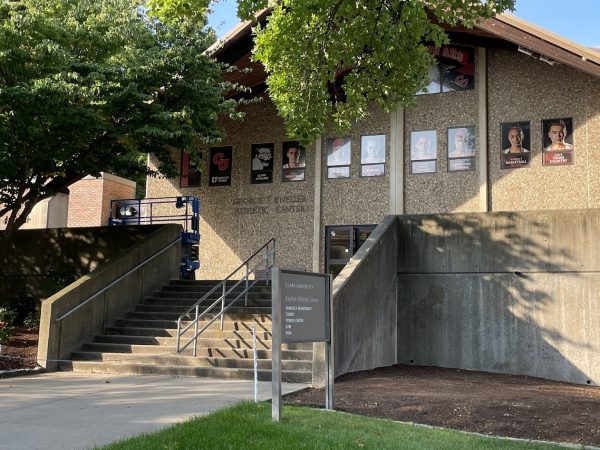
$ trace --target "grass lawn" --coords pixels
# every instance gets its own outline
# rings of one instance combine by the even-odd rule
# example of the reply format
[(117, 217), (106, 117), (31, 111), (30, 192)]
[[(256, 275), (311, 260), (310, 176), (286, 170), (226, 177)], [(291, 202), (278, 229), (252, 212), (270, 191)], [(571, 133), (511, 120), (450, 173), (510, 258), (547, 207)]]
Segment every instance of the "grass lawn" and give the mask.
[(271, 403), (243, 403), (174, 426), (153, 434), (143, 435), (103, 447), (104, 450), (131, 449), (149, 450), (156, 449), (330, 449), (445, 449), (558, 449), (558, 446), (527, 443), (474, 436), (448, 430), (433, 429), (347, 414), (301, 407), (284, 406), (280, 423), (271, 422)]

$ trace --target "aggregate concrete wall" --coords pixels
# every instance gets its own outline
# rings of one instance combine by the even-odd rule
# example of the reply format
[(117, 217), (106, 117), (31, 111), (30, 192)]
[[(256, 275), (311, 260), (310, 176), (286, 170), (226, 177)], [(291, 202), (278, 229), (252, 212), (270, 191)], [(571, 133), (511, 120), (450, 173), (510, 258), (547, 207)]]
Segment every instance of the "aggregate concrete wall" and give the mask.
[[(584, 73), (561, 64), (550, 65), (519, 52), (495, 49), (490, 49), (488, 56), (489, 92), (488, 127), (489, 133), (489, 172), (491, 209), (497, 211), (588, 208), (600, 207), (600, 154), (598, 150), (600, 142), (600, 99), (599, 78)], [(542, 166), (542, 152), (543, 144), (542, 119), (573, 118), (573, 129), (567, 130), (574, 147), (574, 161), (572, 165), (554, 166)], [(500, 152), (502, 148), (500, 126), (502, 122), (517, 122), (522, 121), (531, 122), (531, 139), (529, 145), (531, 153), (531, 161), (528, 166), (517, 169), (501, 169)], [(524, 75), (515, 75), (515, 68)]]
[[(397, 244), (398, 228), (396, 216), (386, 216), (334, 281), (332, 286), (334, 375), (338, 376), (345, 373), (371, 369), (396, 363), (396, 328)], [(317, 350), (315, 361), (321, 358)], [(313, 378), (318, 379), (318, 373)]]
[[(475, 72), (475, 88), (472, 90), (421, 95), (416, 96), (414, 105), (405, 109), (404, 157), (404, 212), (411, 214), (446, 212), (467, 212), (481, 210), (478, 203), (480, 160), (480, 154), (488, 150), (482, 147), (477, 137), (476, 141), (476, 171), (448, 172), (448, 127), (457, 127), (476, 126), (476, 137), (479, 133), (478, 114), (479, 97), (484, 91), (481, 87), (478, 65), (474, 64)], [(411, 132), (435, 130), (437, 138), (437, 169), (435, 173), (411, 174), (410, 148)], [(475, 63), (478, 57), (475, 50)]]
[[(209, 186), (209, 149), (203, 153), (206, 170), (202, 175), (199, 187), (179, 187), (179, 179), (148, 178), (147, 197), (194, 195), (201, 199), (201, 219), (200, 268), (195, 275), (201, 279), (222, 279), (253, 253), (273, 237), (277, 240), (278, 262), (279, 266), (307, 270), (312, 270), (315, 161), (315, 151), (312, 145), (305, 148), (305, 181), (282, 182), (283, 155), (282, 143), (290, 140), (286, 134), (284, 125), (273, 104), (266, 97), (262, 102), (241, 107), (246, 116), (242, 121), (223, 120), (224, 140), (216, 146), (232, 146), (231, 182), (229, 186)], [(251, 184), (252, 144), (270, 143), (274, 143), (273, 174), (272, 183)], [(151, 167), (156, 168), (156, 161), (151, 157), (149, 161)], [(180, 161), (180, 154), (175, 154), (176, 161)]]
[[(38, 364), (49, 370), (57, 370), (58, 361), (69, 358), (71, 352), (79, 347), (81, 343), (90, 339), (134, 307), (143, 297), (148, 295), (159, 286), (178, 276), (180, 259), (180, 245), (178, 241), (181, 235), (181, 227), (177, 225), (162, 225), (144, 239), (110, 262), (101, 266), (89, 275), (84, 276), (42, 302), (38, 350)], [(143, 266), (133, 271), (139, 265), (168, 247), (166, 250)], [(61, 320), (57, 320), (70, 311), (73, 313)], [(125, 277), (112, 286), (107, 287), (122, 276)], [(106, 288), (103, 292), (88, 301), (93, 296)], [(168, 245), (176, 241), (175, 245)]]
[[(371, 116), (368, 121), (359, 122), (354, 124), (351, 131), (345, 134), (328, 128), (322, 139), (321, 170), (321, 193), (320, 197), (321, 219), (320, 228), (321, 232), (320, 255), (320, 270), (324, 271), (325, 250), (324, 245), (324, 230), (326, 226), (349, 225), (378, 224), (390, 210), (389, 198), (391, 165), (390, 160), (391, 124), (389, 114), (371, 104), (370, 109)], [(385, 151), (384, 176), (370, 177), (361, 177), (361, 144), (362, 136), (385, 135)], [(328, 179), (327, 155), (328, 151), (327, 142), (338, 137), (347, 137), (351, 139), (350, 178)]]
[(405, 216), (399, 218), (398, 287), (398, 362), (528, 375), (585, 384), (600, 384), (600, 241), (596, 238), (600, 223), (600, 209), (583, 210), (503, 212), (472, 214)]
[[(181, 188), (178, 179), (149, 178), (147, 196), (153, 197), (195, 194), (202, 199), (201, 225), (202, 243), (200, 247), (202, 266), (197, 275), (201, 278), (222, 278), (271, 237), (277, 238), (281, 266), (312, 270), (314, 253), (321, 271), (324, 265), (324, 230), (326, 226), (339, 225), (376, 224), (389, 212), (401, 211), (408, 214), (459, 213), (494, 211), (547, 210), (600, 207), (600, 91), (597, 78), (560, 64), (552, 66), (512, 49), (475, 47), (474, 51), (475, 89), (416, 96), (414, 105), (404, 109), (402, 122), (373, 106), (370, 120), (355, 124), (346, 133), (327, 128), (321, 136), (321, 157), (316, 159), (317, 144), (307, 147), (305, 181), (282, 184), (280, 177), (282, 160), (281, 143), (287, 139), (284, 125), (270, 100), (265, 97), (262, 102), (244, 107), (245, 117), (241, 122), (223, 121), (226, 137), (221, 145), (233, 147), (232, 186), (208, 187), (208, 174), (203, 174), (200, 188)], [(573, 118), (573, 130), (568, 131), (575, 145), (573, 165), (542, 166), (543, 134), (540, 121), (554, 118)], [(531, 125), (530, 141), (531, 161), (528, 166), (515, 169), (501, 169), (502, 134), (501, 123), (528, 121)], [(476, 148), (474, 170), (449, 172), (448, 147), (448, 128), (475, 126)], [(437, 169), (435, 173), (410, 174), (410, 148), (411, 132), (433, 130), (437, 137)], [(361, 135), (381, 134), (386, 136), (385, 175), (380, 177), (360, 177)], [(250, 145), (262, 142), (275, 143), (274, 183), (255, 185), (250, 183)], [(350, 178), (327, 179), (327, 141), (337, 136), (351, 139)], [(391, 190), (398, 202), (390, 204)], [(514, 76), (515, 67), (525, 76)], [(314, 187), (319, 174), (321, 183)], [(208, 151), (204, 161), (208, 168)]]

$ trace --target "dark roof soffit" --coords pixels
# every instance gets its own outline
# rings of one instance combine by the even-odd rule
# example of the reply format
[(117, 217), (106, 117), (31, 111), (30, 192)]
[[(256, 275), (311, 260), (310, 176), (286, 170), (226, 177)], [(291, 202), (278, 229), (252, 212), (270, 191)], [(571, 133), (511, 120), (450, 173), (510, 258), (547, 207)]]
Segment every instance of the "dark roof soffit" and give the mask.
[[(558, 62), (595, 76), (600, 77), (600, 52), (584, 47), (525, 21), (515, 16), (503, 13), (494, 18), (483, 21), (477, 24), (474, 29), (454, 28), (446, 28), (450, 35), (459, 36), (473, 35), (468, 40), (480, 41), (479, 45), (499, 47), (502, 40), (508, 43), (525, 48)], [(259, 23), (265, 23), (271, 10), (266, 9), (257, 14), (255, 22), (247, 21), (239, 24), (227, 33), (225, 37), (206, 50), (208, 54), (224, 62), (232, 62), (248, 52), (252, 45), (252, 27)]]
[(600, 77), (600, 54), (561, 37), (511, 15), (501, 14), (494, 18), (478, 23), (475, 28), (486, 31), (514, 44), (576, 69), (595, 76)]

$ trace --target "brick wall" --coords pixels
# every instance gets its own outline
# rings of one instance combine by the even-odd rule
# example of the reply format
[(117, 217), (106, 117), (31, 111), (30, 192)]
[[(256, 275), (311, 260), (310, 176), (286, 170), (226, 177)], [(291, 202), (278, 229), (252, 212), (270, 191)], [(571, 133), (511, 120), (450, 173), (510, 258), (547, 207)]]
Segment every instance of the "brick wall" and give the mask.
[(135, 197), (135, 183), (131, 181), (110, 174), (102, 173), (99, 178), (89, 176), (70, 186), (69, 189), (70, 193), (69, 204), (68, 227), (99, 226), (105, 226), (108, 224), (110, 201), (117, 199), (127, 199)]

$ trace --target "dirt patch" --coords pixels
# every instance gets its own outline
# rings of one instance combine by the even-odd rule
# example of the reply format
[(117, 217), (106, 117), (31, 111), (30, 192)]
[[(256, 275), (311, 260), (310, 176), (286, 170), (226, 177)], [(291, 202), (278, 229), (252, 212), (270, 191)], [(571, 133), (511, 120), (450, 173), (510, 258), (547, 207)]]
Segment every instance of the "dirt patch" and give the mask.
[[(492, 435), (600, 446), (600, 388), (551, 381), (528, 377), (429, 367), (397, 365), (390, 367), (344, 375), (336, 379), (334, 391), (335, 409), (361, 415), (425, 424)], [(283, 401), (288, 404), (324, 407), (325, 397), (324, 389), (310, 389), (303, 392), (286, 396)]]
[(37, 365), (36, 361), (37, 355), (38, 335), (37, 330), (31, 330), (24, 328), (15, 328), (8, 343), (1, 346), (0, 355), (0, 370), (24, 369), (29, 368), (35, 368)]

